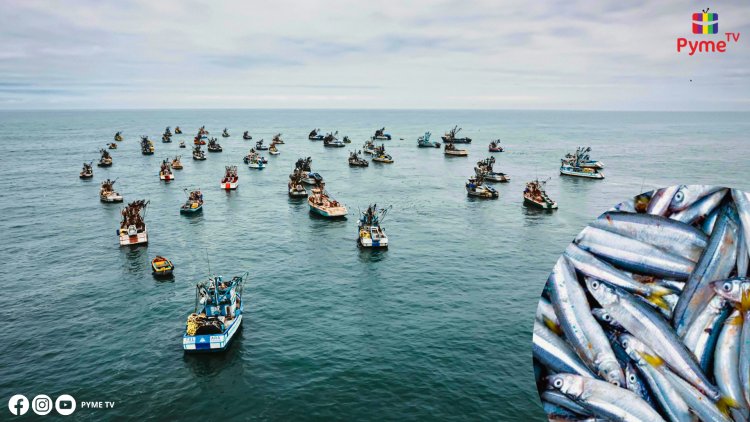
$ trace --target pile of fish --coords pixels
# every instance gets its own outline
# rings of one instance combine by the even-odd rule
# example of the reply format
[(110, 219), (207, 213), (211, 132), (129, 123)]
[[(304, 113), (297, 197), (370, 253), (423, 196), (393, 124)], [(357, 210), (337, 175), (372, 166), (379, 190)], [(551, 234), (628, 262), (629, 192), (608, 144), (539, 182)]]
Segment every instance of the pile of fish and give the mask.
[(747, 276), (750, 244), (750, 194), (741, 191), (707, 185), (679, 185), (642, 194), (611, 209), (585, 228), (567, 248), (554, 267), (538, 305), (533, 334), (533, 356), (538, 388), (544, 409), (550, 420), (683, 421), (747, 421), (750, 414), (750, 280)]

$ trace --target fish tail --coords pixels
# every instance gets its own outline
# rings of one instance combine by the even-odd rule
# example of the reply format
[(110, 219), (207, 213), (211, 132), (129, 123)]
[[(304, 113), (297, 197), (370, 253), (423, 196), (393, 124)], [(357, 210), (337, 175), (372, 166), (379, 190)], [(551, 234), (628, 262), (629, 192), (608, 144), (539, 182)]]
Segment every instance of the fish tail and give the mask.
[(733, 317), (728, 319), (725, 323), (725, 325), (729, 325), (740, 326), (743, 324), (743, 315), (744, 314), (740, 313)]
[(663, 359), (658, 356), (649, 354), (647, 353), (639, 352), (639, 353), (648, 364), (654, 367), (659, 367), (663, 365), (664, 363)]
[(543, 318), (544, 325), (548, 328), (553, 332), (559, 336), (563, 334), (561, 327), (555, 323), (555, 322), (548, 318)]
[(727, 396), (723, 396), (717, 401), (716, 405), (719, 410), (726, 416), (730, 416), (730, 408), (736, 409), (740, 407), (737, 401), (732, 398)]

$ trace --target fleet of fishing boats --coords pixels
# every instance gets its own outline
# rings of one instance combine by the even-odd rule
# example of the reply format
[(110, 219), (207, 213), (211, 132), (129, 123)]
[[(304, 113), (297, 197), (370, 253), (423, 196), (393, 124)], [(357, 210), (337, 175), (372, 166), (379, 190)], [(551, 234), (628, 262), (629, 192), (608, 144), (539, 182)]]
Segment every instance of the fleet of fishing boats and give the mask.
[[(183, 341), (184, 351), (218, 351), (226, 349), (241, 323), (243, 304), (241, 299), (242, 285), (247, 277), (246, 273), (225, 282), (221, 276), (211, 276), (196, 287), (196, 310), (188, 319)], [(349, 214), (348, 208), (328, 192), (323, 177), (312, 169), (312, 157), (298, 159), (287, 183), (289, 198), (306, 198), (311, 214), (328, 219), (343, 219)], [(464, 185), (469, 197), (496, 199), (501, 193), (488, 183), (508, 183), (511, 179), (508, 174), (495, 170), (496, 158), (492, 156), (477, 162), (473, 174)], [(122, 218), (117, 233), (121, 247), (148, 243), (145, 214), (149, 201), (137, 200), (127, 204), (121, 213)], [(388, 248), (388, 236), (381, 225), (390, 207), (383, 209), (372, 203), (358, 218), (357, 245), (364, 249)], [(386, 150), (385, 142), (394, 138), (382, 128), (375, 131), (360, 150), (349, 151), (348, 163), (352, 167), (369, 167), (369, 161), (362, 156), (371, 154), (373, 163), (394, 164), (394, 159)], [(602, 179), (603, 164), (589, 158), (590, 148), (580, 148), (562, 159), (560, 171), (562, 175)], [(284, 145), (281, 133), (276, 133), (268, 147), (261, 138), (243, 159), (249, 168), (261, 170), (268, 165), (268, 160), (258, 152), (267, 150), (270, 155), (280, 155), (279, 145)], [(557, 209), (557, 204), (546, 195), (545, 182), (535, 180), (527, 183), (523, 196), (525, 205), (548, 210)], [(209, 131), (203, 125), (193, 139), (192, 159), (199, 161), (207, 159), (203, 146), (210, 152), (217, 153), (224, 151), (217, 138), (209, 138)], [(456, 144), (470, 144), (471, 138), (460, 135), (461, 128), (455, 126), (442, 136), (445, 156), (462, 157), (468, 156), (469, 150), (456, 148)], [(348, 135), (338, 140), (338, 130), (324, 134), (318, 129), (314, 129), (307, 135), (310, 141), (321, 141), (326, 148), (341, 148), (352, 142)], [(188, 199), (179, 208), (180, 214), (190, 215), (202, 212), (204, 203), (203, 193), (199, 189), (185, 190)], [(175, 179), (174, 170), (183, 169), (180, 155), (162, 160), (159, 171), (159, 179), (168, 183)], [(220, 181), (220, 188), (229, 191), (238, 189), (240, 174), (236, 165), (225, 166), (225, 172)], [(151, 261), (153, 276), (171, 277), (175, 265), (166, 257), (158, 256)], [(107, 179), (101, 183), (100, 200), (106, 203), (123, 202), (123, 196), (114, 190), (115, 180)], [(442, 143), (430, 141), (431, 133), (426, 132), (416, 140), (418, 148), (440, 148)], [(154, 143), (146, 136), (141, 136), (140, 149), (143, 155), (154, 155)], [(106, 149), (100, 149), (99, 167), (112, 167), (112, 157)], [(183, 134), (178, 125), (173, 132), (168, 126), (162, 135), (162, 143), (171, 143), (174, 135)], [(88, 179), (93, 177), (92, 161), (84, 164), (79, 178)], [(492, 153), (505, 151), (498, 140), (492, 140), (487, 149)], [(116, 143), (125, 140), (121, 131), (114, 135)], [(253, 140), (248, 130), (243, 132), (242, 140)], [(229, 130), (225, 128), (220, 135), (224, 138), (230, 138)], [(180, 140), (179, 147), (184, 149), (186, 141)], [(115, 149), (118, 144), (112, 143), (108, 148)]]

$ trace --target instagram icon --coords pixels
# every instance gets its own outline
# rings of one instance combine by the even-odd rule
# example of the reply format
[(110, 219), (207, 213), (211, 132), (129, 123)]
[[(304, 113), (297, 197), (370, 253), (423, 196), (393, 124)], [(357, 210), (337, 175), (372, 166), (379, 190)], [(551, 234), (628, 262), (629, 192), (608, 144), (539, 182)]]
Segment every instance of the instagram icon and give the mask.
[(37, 395), (32, 401), (32, 410), (38, 415), (46, 415), (50, 413), (53, 407), (51, 398), (46, 395)]

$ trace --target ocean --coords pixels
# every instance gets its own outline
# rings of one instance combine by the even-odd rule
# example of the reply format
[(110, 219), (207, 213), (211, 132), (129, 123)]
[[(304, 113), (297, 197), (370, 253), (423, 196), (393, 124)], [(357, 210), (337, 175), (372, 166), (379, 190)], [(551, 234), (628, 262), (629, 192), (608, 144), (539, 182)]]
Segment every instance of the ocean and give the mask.
[[(0, 346), (1, 397), (70, 394), (78, 400), (77, 420), (125, 418), (175, 420), (235, 419), (246, 420), (544, 420), (534, 383), (531, 354), (531, 334), (537, 299), (557, 257), (583, 226), (614, 204), (645, 190), (681, 183), (724, 185), (750, 191), (749, 113), (355, 110), (125, 110), (117, 111), (0, 111), (0, 213), (2, 292), (0, 299), (6, 326)], [(186, 318), (194, 309), (195, 284), (206, 277), (210, 272), (229, 276), (248, 271), (243, 329), (226, 354), (185, 355), (180, 344)], [(306, 201), (288, 198), (286, 182), (297, 158), (312, 156), (312, 168), (324, 176), (328, 191), (350, 209), (347, 220), (329, 221), (310, 215)], [(98, 202), (99, 181), (117, 177), (116, 189), (128, 200), (147, 199), (149, 243), (146, 247), (120, 248), (116, 236), (122, 205)], [(468, 199), (463, 186), (477, 161), (489, 156), (486, 144), (499, 137), (507, 152), (497, 153), (495, 168), (512, 176), (509, 184), (497, 184), (499, 200)], [(365, 251), (355, 246), (358, 211), (371, 203), (392, 207), (383, 223), (391, 244), (387, 251)], [(395, 139), (383, 142), (396, 163), (350, 169), (347, 154), (383, 125)], [(604, 181), (559, 176), (559, 159), (579, 146), (592, 146), (591, 156), (606, 163)], [(416, 148), (416, 138), (430, 130), (434, 140), (457, 123), (473, 139), (468, 158), (446, 158), (440, 149)], [(241, 160), (257, 139), (269, 140), (279, 131), (286, 142), (264, 171), (249, 169)], [(525, 183), (536, 178), (547, 181), (547, 192), (560, 206), (556, 212), (542, 212), (522, 206)], [(203, 124), (225, 149), (200, 163), (189, 158), (193, 135)], [(78, 179), (83, 161), (98, 160), (98, 150), (111, 142), (116, 131), (124, 132), (110, 168), (94, 167), (94, 180)], [(202, 215), (190, 218), (178, 214), (187, 188), (201, 188), (206, 199)], [(351, 137), (348, 148), (332, 149), (306, 139), (313, 127)], [(157, 254), (171, 258), (176, 266), (173, 282), (153, 279), (148, 262)], [(168, 185), (158, 179), (160, 161), (182, 154), (184, 167)], [(225, 165), (239, 165), (239, 189), (228, 193), (218, 188)], [(155, 142), (155, 156), (141, 156), (138, 136), (147, 134)], [(179, 125), (185, 133), (166, 145), (159, 141), (165, 127)], [(82, 401), (115, 401), (113, 409), (81, 409)], [(189, 148), (178, 149), (178, 140), (185, 140)], [(254, 141), (241, 140), (248, 129)], [(225, 126), (233, 136), (219, 137)]]

